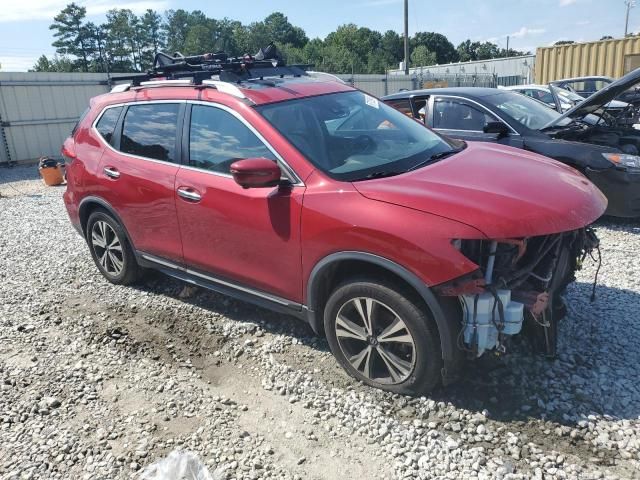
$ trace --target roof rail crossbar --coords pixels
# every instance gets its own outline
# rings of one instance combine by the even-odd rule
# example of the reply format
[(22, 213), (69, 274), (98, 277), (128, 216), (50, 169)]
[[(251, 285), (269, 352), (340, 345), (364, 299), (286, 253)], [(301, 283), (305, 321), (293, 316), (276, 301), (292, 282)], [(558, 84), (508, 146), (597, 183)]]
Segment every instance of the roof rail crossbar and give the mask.
[(117, 76), (114, 80), (126, 80), (131, 81), (131, 86), (136, 87), (146, 82), (161, 80), (167, 80), (192, 79), (193, 85), (201, 85), (204, 80), (210, 80), (214, 75), (218, 75), (221, 81), (235, 83), (250, 80), (262, 80), (267, 77), (278, 77), (283, 78), (287, 76), (299, 77), (307, 75), (306, 70), (313, 65), (286, 65), (275, 46), (271, 43), (255, 55), (245, 55), (241, 57), (229, 57), (225, 52), (210, 53), (192, 56), (187, 56), (177, 53), (172, 56), (161, 51), (155, 56), (153, 69), (145, 73), (125, 76)]

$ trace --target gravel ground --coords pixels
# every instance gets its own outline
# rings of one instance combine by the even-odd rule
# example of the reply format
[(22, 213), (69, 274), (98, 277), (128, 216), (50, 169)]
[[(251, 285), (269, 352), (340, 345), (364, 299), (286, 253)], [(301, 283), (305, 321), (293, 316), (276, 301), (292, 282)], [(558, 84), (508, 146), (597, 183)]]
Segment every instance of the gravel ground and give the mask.
[(464, 379), (428, 398), (406, 398), (368, 389), (355, 383), (337, 366), (325, 343), (300, 322), (207, 291), (187, 289), (181, 283), (154, 273), (138, 288), (112, 286), (98, 274), (85, 244), (69, 224), (62, 200), (63, 188), (44, 188), (30, 168), (0, 169), (0, 479), (101, 479), (140, 478), (142, 469), (177, 449), (193, 451), (218, 478), (342, 479), (409, 478), (547, 479), (640, 478), (640, 322), (640, 227), (611, 221), (598, 225), (604, 260), (594, 304), (589, 301), (595, 268), (589, 261), (568, 293), (569, 317), (561, 324), (559, 359), (550, 362), (532, 355), (525, 341), (516, 342), (506, 357), (468, 365)]

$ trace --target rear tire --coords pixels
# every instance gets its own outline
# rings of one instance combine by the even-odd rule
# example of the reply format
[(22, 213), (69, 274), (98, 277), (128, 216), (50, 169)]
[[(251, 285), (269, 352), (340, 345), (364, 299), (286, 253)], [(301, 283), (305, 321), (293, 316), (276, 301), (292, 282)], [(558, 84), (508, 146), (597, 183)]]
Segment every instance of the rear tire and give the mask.
[(121, 285), (129, 285), (139, 279), (141, 270), (137, 263), (133, 250), (123, 229), (116, 219), (104, 210), (95, 210), (89, 217), (86, 229), (86, 237), (92, 257), (101, 274), (111, 283)]
[(423, 305), (412, 292), (384, 280), (375, 278), (351, 279), (337, 287), (328, 299), (324, 311), (324, 324), (326, 336), (332, 352), (342, 367), (353, 377), (372, 387), (404, 395), (422, 395), (434, 389), (441, 381), (442, 360), (439, 336), (435, 324)]

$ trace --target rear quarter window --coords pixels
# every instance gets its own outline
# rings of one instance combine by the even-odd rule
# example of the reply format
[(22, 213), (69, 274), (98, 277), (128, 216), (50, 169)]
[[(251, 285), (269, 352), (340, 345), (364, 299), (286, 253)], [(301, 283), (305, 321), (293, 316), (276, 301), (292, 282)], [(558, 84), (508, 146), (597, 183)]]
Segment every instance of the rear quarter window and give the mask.
[(107, 143), (112, 144), (113, 133), (118, 120), (123, 108), (124, 107), (113, 107), (105, 110), (96, 124), (96, 128), (101, 136), (104, 138)]
[(78, 120), (73, 127), (71, 132), (71, 136), (74, 136), (79, 126), (87, 115), (89, 113), (90, 109), (91, 108), (87, 107), (80, 116)]

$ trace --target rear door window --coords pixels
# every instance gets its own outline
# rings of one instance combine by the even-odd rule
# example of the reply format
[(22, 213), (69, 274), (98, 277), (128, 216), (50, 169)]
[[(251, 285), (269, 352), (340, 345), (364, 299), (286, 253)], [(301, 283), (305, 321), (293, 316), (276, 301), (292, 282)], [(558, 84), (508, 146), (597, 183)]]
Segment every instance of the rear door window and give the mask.
[(147, 158), (171, 162), (176, 162), (176, 145), (177, 127), (180, 104), (162, 103), (161, 104), (133, 105), (128, 108), (124, 119), (120, 147), (122, 152)]
[(111, 144), (114, 130), (120, 115), (123, 107), (116, 107), (112, 108), (108, 108), (102, 115), (96, 125), (96, 128), (100, 134), (105, 140), (107, 143)]

